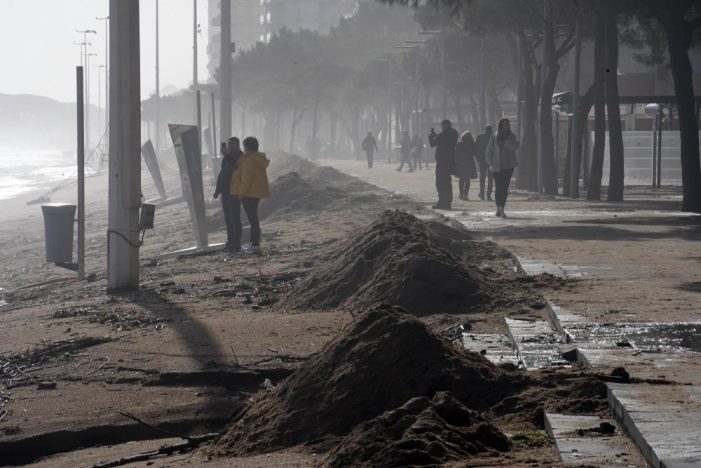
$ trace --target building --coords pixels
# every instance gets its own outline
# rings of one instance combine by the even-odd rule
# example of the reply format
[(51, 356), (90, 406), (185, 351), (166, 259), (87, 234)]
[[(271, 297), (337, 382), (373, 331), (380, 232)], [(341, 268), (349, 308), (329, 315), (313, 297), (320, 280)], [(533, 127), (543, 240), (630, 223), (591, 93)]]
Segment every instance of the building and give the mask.
[[(236, 46), (236, 53), (249, 49), (259, 42), (269, 41), (273, 35), (284, 28), (292, 30), (308, 29), (323, 34), (328, 33), (331, 27), (337, 25), (341, 17), (353, 12), (356, 4), (355, 0), (231, 0), (232, 8), (231, 16), (232, 26), (231, 37)], [(220, 38), (220, 0), (209, 0), (208, 6), (209, 28), (209, 43), (207, 48), (208, 60), (208, 70), (213, 76), (219, 63)]]
[(305, 29), (317, 32), (321, 34), (327, 34), (332, 27), (338, 24), (340, 18), (352, 12), (355, 8), (355, 1), (345, 0), (259, 0), (264, 9), (260, 14), (259, 23), (264, 29), (260, 35), (259, 40), (266, 41), (283, 28), (289, 29), (293, 31)]
[[(264, 27), (260, 22), (260, 16), (265, 9), (260, 0), (231, 0), (232, 7), (231, 16), (231, 37), (236, 47), (236, 53), (246, 50), (254, 46), (259, 40), (264, 31)], [(208, 59), (208, 70), (213, 77), (219, 63), (220, 53), (220, 41), (221, 27), (220, 16), (221, 4), (220, 0), (209, 0), (208, 5), (209, 33), (209, 41), (207, 49)]]

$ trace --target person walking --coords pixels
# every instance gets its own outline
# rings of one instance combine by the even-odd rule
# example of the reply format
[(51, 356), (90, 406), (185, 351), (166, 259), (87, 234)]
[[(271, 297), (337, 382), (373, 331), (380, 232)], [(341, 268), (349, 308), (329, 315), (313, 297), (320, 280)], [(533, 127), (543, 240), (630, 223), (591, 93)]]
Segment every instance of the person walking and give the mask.
[(221, 195), (222, 208), (227, 232), (227, 241), (224, 248), (230, 250), (240, 248), (240, 239), (237, 244), (236, 237), (236, 232), (241, 230), (239, 208), (238, 209), (239, 202), (230, 193), (232, 177), (238, 161), (242, 153), (240, 147), (240, 140), (236, 137), (230, 137), (226, 144), (222, 143), (221, 152), (222, 158), (220, 171), (217, 178), (215, 191), (213, 197), (216, 199)]
[(411, 145), (411, 156), (414, 163), (414, 168), (422, 169), (422, 164), (424, 145), (422, 138), (417, 134), (415, 134), (412, 140)]
[(413, 172), (414, 168), (413, 163), (411, 157), (411, 139), (408, 132), (404, 131), (400, 144), (400, 148), (401, 160), (400, 166), (396, 170), (401, 173), (405, 163), (409, 166), (409, 172)]
[(435, 152), (436, 168), (436, 186), (438, 194), (438, 203), (432, 208), (437, 209), (451, 210), (452, 201), (452, 185), (451, 176), (455, 171), (455, 161), (454, 159), (455, 147), (458, 140), (458, 132), (452, 126), (451, 122), (446, 119), (441, 122), (442, 131), (438, 135), (432, 127), (429, 137), (429, 142), (430, 146), (436, 148)]
[(479, 197), (483, 201), (485, 198), (485, 182), (487, 186), (486, 196), (488, 201), (492, 201), (493, 180), (493, 176), (486, 161), (485, 156), (486, 150), (493, 132), (492, 126), (486, 126), (484, 132), (484, 133), (478, 135), (476, 142), (477, 150), (477, 158), (479, 166), (479, 182), (480, 186)]
[(373, 137), (372, 132), (368, 132), (367, 136), (365, 138), (362, 143), (362, 150), (366, 153), (368, 168), (372, 168), (374, 160), (374, 153), (378, 148), (376, 139)]
[[(270, 190), (267, 175), (267, 169), (269, 162), (265, 153), (259, 152), (259, 141), (253, 137), (246, 137), (243, 142), (244, 151), (240, 158), (232, 179), (231, 188), (231, 195), (235, 197), (246, 213), (250, 226), (250, 243), (244, 246), (244, 253), (260, 253), (261, 232), (258, 214), (258, 206), (261, 199), (270, 197)], [(240, 243), (241, 232), (239, 232), (237, 237)]]
[(461, 141), (457, 143), (455, 152), (456, 174), (459, 180), (459, 198), (464, 201), (468, 201), (468, 194), (470, 186), (470, 179), (474, 179), (478, 177), (477, 173), (477, 169), (475, 161), (476, 151), (476, 144), (473, 136), (471, 132), (467, 131), (461, 135)]
[(497, 133), (491, 137), (487, 147), (485, 156), (490, 172), (494, 175), (495, 189), (495, 198), (497, 209), (496, 216), (506, 218), (505, 209), (509, 186), (514, 170), (518, 165), (516, 152), (520, 144), (515, 134), (512, 133), (509, 119), (501, 119), (497, 128)]

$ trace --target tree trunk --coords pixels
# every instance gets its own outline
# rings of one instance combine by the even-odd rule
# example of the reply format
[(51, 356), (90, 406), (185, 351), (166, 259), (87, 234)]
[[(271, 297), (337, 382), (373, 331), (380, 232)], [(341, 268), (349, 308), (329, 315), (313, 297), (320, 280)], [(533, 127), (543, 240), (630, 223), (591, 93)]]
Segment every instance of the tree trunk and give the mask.
[(614, 7), (609, 4), (604, 18), (606, 41), (605, 40), (606, 56), (606, 98), (608, 115), (610, 168), (609, 183), (607, 201), (623, 201), (624, 183), (624, 152), (617, 77), (618, 65), (618, 38), (617, 15)]
[(310, 153), (310, 157), (312, 160), (316, 160), (318, 155), (317, 135), (318, 127), (318, 117), (319, 99), (316, 99), (313, 106), (312, 127), (312, 132)]
[(289, 150), (289, 154), (294, 154), (294, 147), (296, 128), (298, 121), (297, 116), (297, 112), (296, 108), (292, 111), (290, 131)]
[(554, 154), (552, 106), (552, 98), (559, 70), (559, 66), (555, 50), (552, 11), (552, 0), (544, 0), (544, 6), (543, 51), (540, 96), (540, 113), (539, 120), (540, 126), (539, 130), (540, 140), (541, 180), (545, 194), (554, 195), (558, 193), (557, 167)]
[(538, 191), (537, 158), (537, 136), (536, 125), (538, 110), (538, 103), (536, 83), (533, 70), (535, 65), (528, 53), (527, 47), (523, 46), (521, 50), (522, 58), (522, 69), (519, 73), (522, 79), (522, 93), (521, 98), (522, 106), (521, 110), (522, 116), (521, 133), (520, 137), (521, 143), (519, 150), (519, 164), (517, 172), (516, 185), (519, 189), (523, 189), (531, 191)]
[(605, 29), (603, 13), (599, 8), (597, 11), (595, 29), (594, 68), (594, 81), (593, 85), (594, 95), (595, 120), (594, 127), (594, 144), (593, 148), (588, 191), (586, 196), (590, 200), (600, 200), (605, 146), (606, 130), (605, 101), (605, 52), (606, 48), (605, 43)]
[(693, 86), (693, 70), (689, 59), (688, 52), (693, 34), (693, 30), (686, 22), (682, 14), (667, 19), (664, 23), (669, 49), (671, 69), (674, 81), (677, 112), (681, 138), (681, 163), (683, 192), (682, 211), (701, 213), (701, 170), (699, 158), (699, 145), (697, 112)]

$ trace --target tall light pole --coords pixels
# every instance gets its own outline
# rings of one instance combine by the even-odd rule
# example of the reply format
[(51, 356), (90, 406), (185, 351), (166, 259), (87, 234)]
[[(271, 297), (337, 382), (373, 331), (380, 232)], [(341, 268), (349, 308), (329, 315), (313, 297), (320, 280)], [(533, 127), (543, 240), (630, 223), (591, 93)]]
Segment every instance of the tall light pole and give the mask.
[(198, 134), (198, 142), (200, 154), (202, 153), (202, 145), (201, 112), (201, 93), (199, 89), (198, 74), (198, 34), (199, 30), (197, 18), (197, 0), (193, 0), (193, 88), (195, 99), (195, 111), (196, 123)]
[(96, 17), (97, 20), (105, 22), (105, 54), (104, 58), (105, 64), (105, 132), (104, 142), (105, 152), (108, 153), (109, 135), (109, 131), (107, 130), (109, 119), (109, 48), (109, 16), (105, 17)]
[(220, 64), (219, 68), (220, 80), (220, 141), (224, 142), (231, 136), (232, 128), (232, 83), (231, 74), (232, 60), (231, 27), (231, 0), (221, 0), (221, 29), (220, 52)]
[(140, 159), (141, 141), (139, 10), (139, 0), (110, 0), (110, 78), (110, 123), (109, 176), (108, 243), (108, 291), (139, 288), (139, 211), (141, 204), (141, 163)]
[(86, 56), (85, 81), (85, 135), (86, 143), (88, 150), (90, 147), (90, 81), (90, 57), (95, 57), (98, 55), (94, 53), (87, 53)]
[(161, 130), (160, 113), (160, 79), (159, 56), (160, 51), (159, 42), (159, 0), (156, 0), (156, 26), (155, 49), (155, 84), (156, 88), (155, 93), (156, 105), (155, 128), (154, 146), (157, 156), (160, 152), (160, 134)]
[(386, 134), (387, 140), (387, 162), (391, 162), (392, 148), (392, 64), (393, 66), (392, 56), (402, 55), (402, 52), (388, 52), (383, 55), (385, 55), (388, 67), (388, 86), (387, 90), (388, 96), (388, 101), (387, 130)]

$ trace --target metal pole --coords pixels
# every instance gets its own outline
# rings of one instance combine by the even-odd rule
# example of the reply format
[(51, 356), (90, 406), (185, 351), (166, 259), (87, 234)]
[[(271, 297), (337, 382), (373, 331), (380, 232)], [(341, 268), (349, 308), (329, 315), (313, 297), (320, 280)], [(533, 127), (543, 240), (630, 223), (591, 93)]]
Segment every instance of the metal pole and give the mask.
[(84, 73), (85, 73), (85, 136), (86, 146), (90, 149), (90, 112), (89, 108), (90, 104), (89, 87), (89, 81), (90, 57), (94, 54), (86, 54), (86, 65)]
[(212, 127), (211, 131), (212, 141), (212, 146), (214, 154), (211, 156), (216, 157), (218, 153), (217, 139), (216, 126), (216, 115), (215, 98), (215, 94), (213, 91), (211, 94), (211, 113), (212, 117), (211, 122)]
[(156, 107), (155, 126), (154, 147), (157, 157), (160, 153), (160, 135), (161, 131), (160, 106), (160, 66), (159, 53), (160, 49), (159, 44), (159, 0), (156, 0), (156, 22), (155, 55), (156, 91)]
[(445, 31), (440, 32), (442, 36), (441, 47), (441, 58), (442, 92), (442, 101), (443, 119), (445, 120), (447, 117), (447, 89), (446, 66), (446, 35)]
[(201, 117), (201, 92), (198, 88), (196, 91), (196, 109), (197, 113), (196, 117), (197, 121), (198, 139), (198, 144), (200, 156), (201, 159), (203, 151), (202, 146), (202, 140)]
[[(231, 136), (232, 130), (232, 103), (231, 58), (231, 0), (221, 0), (221, 31), (220, 54), (220, 141), (224, 142)], [(243, 131), (241, 136), (243, 137)]]
[(110, 77), (111, 106), (110, 111), (109, 192), (108, 231), (108, 291), (139, 288), (139, 211), (141, 203), (140, 156), (141, 145), (140, 82), (139, 5), (139, 0), (110, 0), (110, 67), (113, 71)]
[(581, 143), (576, 137), (579, 120), (578, 110), (579, 102), (580, 68), (581, 56), (581, 45), (580, 22), (578, 17), (575, 23), (575, 40), (574, 63), (574, 70), (572, 96), (572, 134), (570, 152), (570, 198), (579, 198), (579, 166), (581, 161), (578, 156), (578, 150)]
[(659, 112), (654, 117), (653, 123), (652, 136), (652, 187), (655, 188), (657, 179), (656, 175), (657, 165), (657, 135), (659, 123)]
[(485, 55), (485, 41), (484, 34), (481, 34), (480, 39), (480, 89), (479, 93), (480, 107), (480, 128), (484, 128), (487, 124), (486, 101), (486, 93), (485, 89), (486, 85), (485, 68), (486, 68)]
[(661, 108), (660, 110), (660, 115), (658, 119), (658, 125), (657, 148), (657, 169), (656, 173), (657, 177), (657, 187), (661, 189), (661, 174), (662, 152), (662, 121)]
[(84, 277), (84, 261), (85, 239), (85, 217), (84, 206), (85, 202), (84, 189), (84, 164), (85, 160), (84, 149), (84, 105), (83, 72), (83, 68), (79, 66), (76, 69), (76, 77), (77, 117), (77, 227), (78, 241), (77, 245), (78, 255), (78, 278), (82, 280)]
[(387, 127), (387, 163), (391, 162), (392, 144), (391, 134), (392, 114), (392, 67), (391, 56), (387, 56), (388, 70), (388, 104)]

